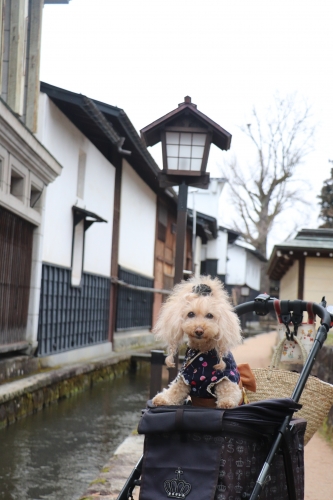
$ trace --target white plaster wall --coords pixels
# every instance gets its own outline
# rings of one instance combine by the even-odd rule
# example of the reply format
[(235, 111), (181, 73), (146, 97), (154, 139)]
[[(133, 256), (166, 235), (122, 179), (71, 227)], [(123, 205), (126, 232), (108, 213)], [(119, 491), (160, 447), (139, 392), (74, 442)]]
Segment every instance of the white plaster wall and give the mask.
[(228, 245), (228, 257), (226, 269), (226, 283), (234, 285), (244, 285), (246, 278), (246, 249), (242, 248), (235, 245)]
[(248, 252), (247, 252), (246, 275), (245, 284), (251, 288), (255, 290), (260, 290), (261, 263), (255, 256)]
[[(328, 304), (333, 306), (333, 258), (313, 257), (307, 257), (305, 261), (304, 291), (304, 300), (307, 301), (320, 302), (322, 297), (325, 296)], [(291, 297), (292, 300), (295, 297)]]
[(200, 237), (198, 236), (196, 237), (195, 248), (195, 276), (198, 277), (200, 276), (201, 265), (202, 245), (202, 241)]
[(189, 188), (188, 199), (188, 207), (192, 209), (195, 208), (196, 211), (200, 212), (218, 219), (219, 215), (219, 202), (222, 190), (224, 186), (225, 182), (220, 182), (216, 179), (212, 178), (210, 182), (209, 188), (207, 190), (199, 189)]
[(202, 261), (206, 260), (207, 256), (206, 258), (207, 252), (207, 245), (205, 244), (201, 244), (201, 261)]
[(153, 277), (154, 267), (155, 232), (156, 222), (156, 195), (144, 182), (133, 169), (127, 161), (123, 160), (121, 192), (120, 222), (119, 241), (119, 256), (118, 261), (120, 265), (128, 269), (146, 276)]
[[(37, 137), (63, 167), (62, 175), (53, 183), (47, 187), (46, 198), (43, 255), (43, 261), (67, 267), (71, 266), (73, 224), (72, 205), (77, 205), (106, 219), (108, 223), (95, 223), (86, 231), (85, 248), (84, 271), (106, 276), (110, 276), (113, 215), (115, 169), (97, 149), (65, 116), (50, 100), (47, 95), (41, 93), (40, 100), (39, 117)], [(86, 155), (86, 168), (84, 192), (83, 200), (77, 197), (78, 160), (80, 151), (84, 151)]]
[(227, 231), (218, 230), (218, 235), (217, 241), (218, 251), (218, 262), (217, 273), (220, 275), (225, 275), (227, 271), (227, 257), (228, 239), (228, 235)]
[(206, 259), (218, 259), (218, 244), (217, 239), (215, 239), (207, 241), (206, 250)]
[(293, 300), (298, 299), (298, 282), (299, 266), (299, 262), (297, 259), (293, 264), (288, 270), (285, 274), (280, 281), (280, 291), (279, 296), (280, 300)]

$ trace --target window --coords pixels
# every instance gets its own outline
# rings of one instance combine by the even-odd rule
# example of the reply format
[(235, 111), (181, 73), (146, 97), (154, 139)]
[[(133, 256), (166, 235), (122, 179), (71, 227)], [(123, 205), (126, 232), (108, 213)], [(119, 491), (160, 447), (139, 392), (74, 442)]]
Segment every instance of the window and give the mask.
[(20, 173), (12, 168), (11, 172), (10, 187), (10, 194), (12, 195), (24, 202), (25, 177)]

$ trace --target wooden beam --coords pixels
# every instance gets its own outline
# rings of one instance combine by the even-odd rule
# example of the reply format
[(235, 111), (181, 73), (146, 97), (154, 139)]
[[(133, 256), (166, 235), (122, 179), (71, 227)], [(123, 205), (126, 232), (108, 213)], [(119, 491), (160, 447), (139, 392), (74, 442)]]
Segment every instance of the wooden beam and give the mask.
[(26, 31), (27, 5), (27, 0), (15, 0), (11, 5), (10, 32), (9, 65), (8, 88), (8, 94), (7, 103), (14, 112), (21, 116), (23, 115), (24, 93), (24, 74), (25, 52), (25, 40), (27, 35)]
[(300, 300), (304, 300), (304, 285), (305, 265), (305, 258), (304, 256), (300, 256), (299, 260), (298, 279), (298, 299)]
[(27, 127), (34, 133), (37, 131), (38, 105), (39, 99), (39, 82), (40, 62), (41, 40), (42, 17), (44, 1), (42, 0), (30, 0), (29, 24), (30, 26), (29, 47), (27, 69), (28, 73), (27, 78), (26, 116), (25, 121)]
[(4, 38), (4, 29), (5, 9), (5, 0), (0, 0), (0, 95), (1, 97), (2, 89), (2, 68), (3, 64)]
[[(112, 162), (116, 169), (115, 176), (114, 199), (113, 229), (112, 232), (111, 269), (111, 276), (118, 277), (118, 266), (119, 244), (120, 218), (121, 189), (122, 177), (122, 158), (116, 154)], [(109, 319), (109, 327), (108, 338), (110, 342), (113, 342), (113, 336), (116, 325), (116, 313), (117, 299), (118, 285), (111, 282)]]

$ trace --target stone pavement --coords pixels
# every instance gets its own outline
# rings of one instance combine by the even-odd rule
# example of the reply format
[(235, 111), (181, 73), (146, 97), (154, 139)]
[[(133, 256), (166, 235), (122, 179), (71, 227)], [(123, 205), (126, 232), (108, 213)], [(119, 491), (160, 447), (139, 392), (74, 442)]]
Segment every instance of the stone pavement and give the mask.
[[(143, 437), (133, 433), (119, 447), (102, 470), (100, 474), (90, 485), (80, 500), (91, 500), (95, 499), (106, 500), (112, 500), (116, 499), (129, 475), (142, 455), (143, 447)], [(333, 486), (333, 449), (317, 432), (305, 449), (305, 500), (326, 500), (332, 496)], [(268, 367), (276, 340), (276, 332), (266, 333), (245, 340), (243, 344), (233, 351), (237, 363), (247, 362), (253, 367)]]

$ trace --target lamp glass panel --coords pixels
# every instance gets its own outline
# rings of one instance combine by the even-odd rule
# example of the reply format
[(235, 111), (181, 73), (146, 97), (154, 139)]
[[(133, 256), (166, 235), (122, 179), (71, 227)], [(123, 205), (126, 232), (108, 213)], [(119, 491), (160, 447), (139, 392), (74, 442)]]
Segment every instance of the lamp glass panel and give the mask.
[(186, 157), (190, 158), (191, 156), (191, 146), (184, 145), (180, 145), (179, 148), (179, 157)]
[(205, 147), (199, 146), (193, 146), (192, 149), (192, 158), (198, 158), (202, 159), (203, 158), (204, 148)]
[(201, 169), (202, 161), (203, 160), (199, 159), (192, 158), (191, 161), (191, 170), (194, 171), (200, 171)]
[(179, 144), (179, 141), (180, 133), (176, 132), (166, 132), (166, 143), (169, 144)]
[(187, 132), (166, 132), (166, 150), (168, 170), (191, 170), (195, 172), (200, 172), (202, 167), (202, 162), (206, 141), (207, 134), (203, 133)]
[(180, 144), (183, 145), (191, 145), (192, 139), (192, 134), (190, 133), (181, 133), (180, 136)]
[(168, 157), (167, 160), (168, 165), (168, 169), (173, 170), (177, 170), (178, 168), (178, 158)]
[(179, 151), (179, 146), (177, 145), (169, 144), (168, 143), (166, 147), (167, 151), (167, 156), (170, 157), (178, 157)]
[(193, 146), (205, 146), (206, 138), (206, 134), (199, 134), (195, 133), (194, 135), (193, 133), (193, 138), (192, 142)]
[(191, 159), (189, 158), (179, 158), (179, 170), (190, 170), (190, 165)]

